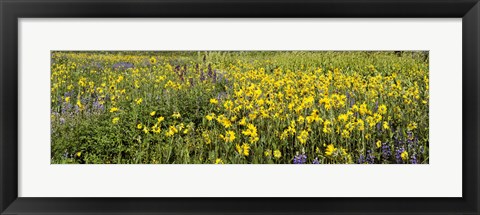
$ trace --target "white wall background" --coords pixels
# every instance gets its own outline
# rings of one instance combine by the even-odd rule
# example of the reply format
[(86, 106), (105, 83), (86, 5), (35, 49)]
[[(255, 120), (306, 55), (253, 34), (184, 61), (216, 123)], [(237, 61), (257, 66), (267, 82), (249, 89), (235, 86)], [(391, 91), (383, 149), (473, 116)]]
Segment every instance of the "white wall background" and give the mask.
[[(419, 197), (436, 196), (462, 197), (462, 179), (462, 108), (461, 83), (462, 67), (462, 26), (461, 19), (30, 19), (19, 19), (19, 108), (19, 197), (152, 197), (175, 196), (276, 196), (335, 197), (339, 196), (360, 197)], [(50, 165), (50, 50), (430, 50), (430, 164), (426, 165), (208, 165)]]

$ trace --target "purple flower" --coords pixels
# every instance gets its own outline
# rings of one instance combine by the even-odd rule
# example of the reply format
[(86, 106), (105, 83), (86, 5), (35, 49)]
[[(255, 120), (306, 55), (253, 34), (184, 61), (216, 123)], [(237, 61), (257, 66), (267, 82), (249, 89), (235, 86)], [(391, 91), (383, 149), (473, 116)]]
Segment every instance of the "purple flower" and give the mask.
[(99, 111), (103, 111), (104, 109), (104, 105), (99, 102), (100, 101), (95, 101), (92, 106), (95, 112), (96, 110)]
[(395, 155), (396, 161), (398, 164), (402, 164), (404, 163), (402, 159), (401, 154), (406, 150), (402, 147), (398, 149), (397, 148)]
[(194, 84), (194, 79), (193, 78), (189, 78), (189, 82), (191, 87), (194, 87), (195, 83)]
[(214, 70), (212, 78), (213, 83), (216, 83), (217, 81), (217, 70)]
[(133, 63), (125, 62), (118, 62), (120, 63), (115, 63), (112, 67), (115, 69), (124, 69), (133, 68), (134, 66), (134, 64)]
[(312, 163), (315, 164), (320, 164), (318, 158), (315, 158)]
[(360, 164), (366, 163), (365, 162), (364, 156), (365, 155), (361, 154), (358, 159), (357, 163)]
[(383, 161), (384, 160), (388, 160), (390, 158), (391, 154), (391, 150), (390, 146), (386, 143), (383, 143), (381, 148), (382, 154)]
[(307, 156), (304, 154), (298, 154), (300, 155), (296, 155), (293, 160), (293, 163), (296, 164), (302, 164), (306, 163)]
[(211, 69), (211, 64), (208, 64), (208, 72), (207, 74), (211, 79), (213, 75), (212, 67)]
[(366, 162), (369, 164), (374, 164), (375, 162), (375, 158), (372, 154), (370, 150), (367, 150)]
[(418, 162), (417, 161), (416, 154), (413, 154), (411, 157), (410, 163), (411, 162), (413, 164), (417, 164)]
[(203, 81), (205, 80), (205, 76), (203, 70), (201, 70), (200, 75), (200, 81), (204, 82)]
[(64, 102), (63, 102), (61, 106), (61, 113), (64, 114), (68, 112), (68, 110), (69, 110), (73, 107), (72, 104)]

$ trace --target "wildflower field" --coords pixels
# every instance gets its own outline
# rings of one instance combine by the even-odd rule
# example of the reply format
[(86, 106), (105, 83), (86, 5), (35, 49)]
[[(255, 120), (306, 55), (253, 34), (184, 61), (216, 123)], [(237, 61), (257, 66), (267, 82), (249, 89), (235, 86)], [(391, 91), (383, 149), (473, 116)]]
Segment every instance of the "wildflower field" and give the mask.
[(77, 163), (88, 164), (429, 164), (429, 52), (309, 51), (168, 51), (163, 52), (143, 51), (93, 51), (89, 52), (51, 51), (51, 164)]

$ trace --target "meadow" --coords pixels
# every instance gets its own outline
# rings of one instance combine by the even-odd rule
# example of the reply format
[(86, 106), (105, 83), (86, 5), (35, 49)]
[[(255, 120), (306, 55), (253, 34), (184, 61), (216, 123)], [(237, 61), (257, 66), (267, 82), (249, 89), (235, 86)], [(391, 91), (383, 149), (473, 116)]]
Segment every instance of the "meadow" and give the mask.
[(64, 51), (51, 51), (51, 164), (303, 164), (429, 164), (429, 52), (357, 51), (167, 51), (163, 52), (145, 51), (96, 51), (86, 52)]

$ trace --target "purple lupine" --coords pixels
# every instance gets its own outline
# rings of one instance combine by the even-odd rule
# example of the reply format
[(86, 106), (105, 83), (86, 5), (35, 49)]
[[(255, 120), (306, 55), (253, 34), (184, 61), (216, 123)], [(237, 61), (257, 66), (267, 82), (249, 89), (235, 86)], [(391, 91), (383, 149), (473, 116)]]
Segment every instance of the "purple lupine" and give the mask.
[(200, 81), (202, 81), (202, 83), (205, 79), (205, 75), (203, 71), (204, 70), (201, 70), (200, 75)]
[(358, 159), (357, 163), (360, 164), (366, 163), (365, 162), (365, 160), (363, 154), (361, 154)]
[(69, 103), (64, 102), (63, 104), (62, 102), (61, 109), (61, 113), (64, 114), (68, 112), (72, 107), (72, 105), (73, 104)]
[(225, 92), (220, 92), (221, 93), (218, 93), (216, 98), (218, 99), (216, 100), (222, 100), (227, 97), (227, 93)]
[(375, 162), (375, 158), (371, 152), (370, 150), (367, 150), (366, 162), (369, 164), (374, 164)]
[(124, 69), (133, 68), (134, 66), (134, 64), (129, 62), (117, 62), (119, 63), (115, 63), (112, 67), (114, 69)]
[(413, 140), (414, 139), (414, 135), (412, 131), (407, 131), (407, 136), (408, 140)]
[(209, 64), (208, 67), (208, 71), (207, 75), (211, 78), (213, 77), (213, 72), (211, 66), (211, 64)]
[(389, 159), (391, 155), (391, 151), (390, 146), (386, 143), (382, 143), (381, 152), (382, 150), (382, 156), (383, 160), (387, 160)]
[(194, 79), (193, 78), (189, 78), (190, 87), (194, 87), (195, 86)]
[(346, 95), (347, 102), (350, 102), (350, 94), (347, 90)]
[(77, 105), (75, 105), (74, 108), (74, 114), (78, 114), (80, 110), (79, 106)]
[(217, 79), (217, 70), (214, 70), (212, 78), (213, 83), (216, 83)]
[(320, 163), (317, 157), (313, 160), (312, 164), (320, 164)]
[(406, 150), (402, 147), (398, 149), (397, 148), (395, 156), (396, 160), (396, 161), (398, 164), (402, 164), (404, 163), (401, 157), (401, 154)]
[(293, 160), (293, 163), (296, 164), (305, 164), (306, 162), (307, 156), (304, 154), (299, 154), (295, 156)]
[(97, 100), (95, 102), (94, 101), (92, 106), (94, 111), (98, 111), (102, 112), (104, 109), (104, 105), (102, 104)]
[(413, 154), (411, 157), (410, 162), (413, 164), (417, 164), (418, 162), (416, 156), (416, 154)]
[(72, 90), (64, 93), (64, 97), (72, 97), (74, 91)]
[[(218, 73), (218, 81), (221, 82), (224, 80), (224, 76), (223, 73)], [(217, 73), (216, 69), (215, 72), (216, 73)]]

